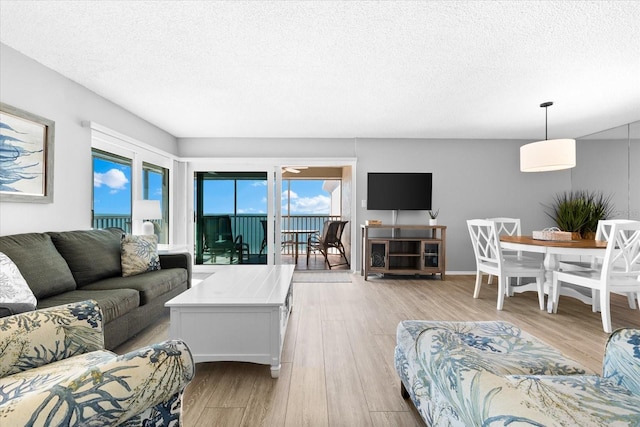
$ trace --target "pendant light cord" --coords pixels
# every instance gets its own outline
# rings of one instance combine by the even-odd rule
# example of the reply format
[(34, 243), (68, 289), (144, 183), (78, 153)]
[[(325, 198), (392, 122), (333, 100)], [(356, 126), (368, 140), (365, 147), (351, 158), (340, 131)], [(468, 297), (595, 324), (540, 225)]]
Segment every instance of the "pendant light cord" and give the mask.
[(554, 102), (545, 102), (539, 105), (544, 108), (545, 108), (545, 140), (548, 140), (548, 107), (554, 104), (552, 103)]
[(548, 140), (548, 109), (549, 108), (545, 107), (545, 140)]

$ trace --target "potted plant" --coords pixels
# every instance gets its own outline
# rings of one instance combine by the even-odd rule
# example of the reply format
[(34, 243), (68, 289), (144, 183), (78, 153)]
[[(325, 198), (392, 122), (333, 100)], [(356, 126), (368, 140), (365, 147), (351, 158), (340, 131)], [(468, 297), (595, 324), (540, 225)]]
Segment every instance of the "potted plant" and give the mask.
[(550, 218), (554, 220), (558, 228), (563, 231), (572, 232), (572, 239), (587, 238), (593, 238), (599, 220), (609, 218), (613, 212), (613, 207), (611, 203), (611, 196), (606, 196), (601, 192), (579, 190), (560, 193), (556, 194), (551, 205), (547, 207), (546, 213)]
[(581, 232), (582, 238), (594, 239), (599, 220), (610, 218), (614, 212), (614, 207), (611, 201), (611, 195), (606, 195), (601, 192), (594, 192), (586, 194), (591, 208), (589, 217)]
[(430, 210), (428, 211), (429, 217), (429, 225), (437, 225), (437, 217), (439, 213), (439, 209), (437, 210)]

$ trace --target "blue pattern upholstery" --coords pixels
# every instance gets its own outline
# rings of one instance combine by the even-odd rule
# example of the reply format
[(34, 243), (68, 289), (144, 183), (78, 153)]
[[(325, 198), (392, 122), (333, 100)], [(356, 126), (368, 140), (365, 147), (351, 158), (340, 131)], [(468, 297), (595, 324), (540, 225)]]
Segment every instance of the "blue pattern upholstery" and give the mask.
[(513, 325), (505, 322), (445, 322), (408, 320), (398, 324), (395, 364), (403, 386), (428, 426), (487, 426), (491, 425), (582, 426), (640, 425), (640, 331), (627, 329), (614, 332), (607, 345), (603, 377), (589, 373), (584, 367)]
[(180, 340), (162, 342), (119, 356), (104, 349), (101, 311), (93, 300), (19, 314), (0, 319), (0, 424), (14, 427), (23, 426), (179, 426), (183, 391), (194, 375), (194, 364), (188, 347)]

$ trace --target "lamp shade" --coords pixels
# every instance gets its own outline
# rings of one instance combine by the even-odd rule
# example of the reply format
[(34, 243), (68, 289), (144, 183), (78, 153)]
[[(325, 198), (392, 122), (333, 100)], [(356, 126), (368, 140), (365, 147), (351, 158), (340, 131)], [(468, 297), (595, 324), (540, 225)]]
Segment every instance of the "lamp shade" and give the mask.
[(133, 211), (132, 215), (134, 220), (147, 220), (162, 219), (162, 214), (159, 200), (138, 200), (134, 202)]
[(576, 167), (576, 144), (574, 139), (556, 139), (554, 140), (545, 140), (527, 144), (520, 147), (520, 170), (523, 172), (540, 172), (561, 170)]

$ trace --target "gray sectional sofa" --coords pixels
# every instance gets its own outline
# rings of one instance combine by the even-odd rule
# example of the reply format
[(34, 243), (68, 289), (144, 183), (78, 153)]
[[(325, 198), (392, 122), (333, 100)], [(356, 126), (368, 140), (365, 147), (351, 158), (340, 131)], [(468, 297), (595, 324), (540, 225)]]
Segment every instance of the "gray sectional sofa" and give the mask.
[(36, 298), (38, 309), (88, 300), (96, 300), (103, 313), (105, 348), (113, 349), (155, 322), (160, 314), (165, 310), (164, 303), (189, 288), (191, 281), (191, 259), (188, 253), (160, 255), (160, 269), (122, 278), (121, 259), (121, 246), (122, 230), (116, 228), (104, 230), (86, 230), (8, 235), (0, 237), (0, 252), (5, 253), (17, 266)]

